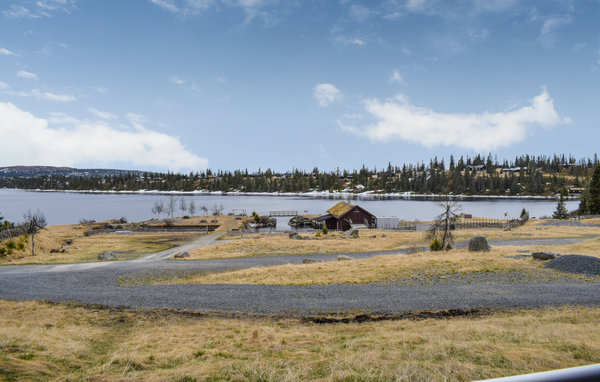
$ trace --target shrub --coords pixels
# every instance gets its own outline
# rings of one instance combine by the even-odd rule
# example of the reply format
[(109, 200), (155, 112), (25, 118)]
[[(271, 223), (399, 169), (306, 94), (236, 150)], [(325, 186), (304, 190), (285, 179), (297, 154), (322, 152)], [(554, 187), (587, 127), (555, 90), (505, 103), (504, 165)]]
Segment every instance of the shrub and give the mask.
[(329, 231), (328, 227), (325, 224), (322, 229), (323, 234), (327, 235)]
[(320, 237), (321, 236), (321, 232), (317, 231), (315, 235), (316, 237)]
[(9, 251), (12, 250), (16, 249), (16, 243), (12, 240), (8, 240), (5, 244), (5, 246)]
[(435, 238), (432, 242), (431, 240), (430, 247), (429, 245), (431, 251), (441, 251), (442, 249), (442, 245), (441, 241), (437, 238)]

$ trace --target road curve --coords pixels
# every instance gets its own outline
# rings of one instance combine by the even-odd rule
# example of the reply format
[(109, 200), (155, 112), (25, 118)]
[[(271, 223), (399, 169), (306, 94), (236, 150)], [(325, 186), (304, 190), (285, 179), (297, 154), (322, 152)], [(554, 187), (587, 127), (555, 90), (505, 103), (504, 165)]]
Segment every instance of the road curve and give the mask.
[[(333, 260), (338, 254), (327, 255), (262, 257), (193, 261), (177, 261), (148, 258), (144, 260), (88, 263), (84, 264), (9, 266), (0, 267), (0, 298), (19, 301), (28, 300), (71, 301), (109, 306), (123, 306), (142, 309), (161, 308), (184, 309), (205, 312), (246, 313), (253, 314), (318, 315), (333, 312), (362, 311), (380, 314), (392, 314), (426, 310), (481, 308), (531, 308), (566, 304), (600, 306), (600, 282), (590, 282), (565, 277), (550, 281), (533, 280), (517, 272), (509, 277), (482, 276), (468, 279), (452, 278), (444, 281), (410, 285), (405, 283), (375, 284), (341, 284), (306, 286), (248, 285), (158, 285), (122, 286), (118, 280), (151, 276), (181, 275), (193, 272), (214, 272), (260, 266), (301, 263), (304, 258), (311, 257), (326, 260)], [(348, 254), (356, 259), (378, 255), (401, 255), (403, 251)], [(553, 239), (552, 241), (529, 240), (528, 244), (557, 244), (576, 239)], [(522, 241), (510, 241), (502, 244), (525, 245)]]

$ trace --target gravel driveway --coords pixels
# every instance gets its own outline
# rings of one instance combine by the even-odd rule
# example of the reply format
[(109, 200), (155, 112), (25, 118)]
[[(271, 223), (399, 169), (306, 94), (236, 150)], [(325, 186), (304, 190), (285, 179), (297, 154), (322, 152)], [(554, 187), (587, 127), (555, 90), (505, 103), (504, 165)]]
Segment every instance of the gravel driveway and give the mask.
[[(527, 308), (568, 304), (600, 306), (600, 283), (565, 277), (550, 281), (529, 280), (526, 275), (519, 283), (506, 278), (488, 277), (465, 280), (457, 278), (445, 282), (422, 285), (384, 284), (337, 284), (321, 286), (229, 285), (161, 285), (121, 286), (117, 281), (130, 277), (177, 275), (193, 272), (210, 272), (259, 266), (300, 263), (308, 257), (332, 261), (338, 254), (327, 255), (260, 257), (194, 261), (142, 260), (63, 265), (0, 266), (0, 298), (12, 300), (32, 300), (71, 301), (109, 306), (123, 306), (142, 309), (157, 308), (185, 309), (204, 312), (246, 313), (251, 314), (319, 315), (333, 312), (360, 311), (378, 314), (392, 314), (426, 310), (481, 308)], [(585, 239), (553, 239), (549, 241), (534, 240), (503, 242), (508, 245), (546, 244), (551, 245)], [(382, 254), (401, 254), (401, 251), (348, 254), (354, 258), (369, 257)]]

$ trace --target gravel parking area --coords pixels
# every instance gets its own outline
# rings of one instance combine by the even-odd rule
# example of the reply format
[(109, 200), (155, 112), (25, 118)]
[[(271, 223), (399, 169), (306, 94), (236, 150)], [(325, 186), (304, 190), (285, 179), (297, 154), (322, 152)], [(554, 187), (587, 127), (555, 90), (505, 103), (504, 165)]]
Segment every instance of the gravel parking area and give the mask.
[[(478, 274), (466, 279), (448, 277), (442, 281), (419, 284), (388, 283), (372, 284), (343, 284), (304, 286), (246, 285), (158, 285), (122, 286), (118, 281), (133, 277), (181, 275), (188, 273), (211, 272), (290, 263), (299, 264), (306, 257), (325, 260), (334, 260), (338, 254), (264, 257), (193, 261), (151, 260), (121, 261), (63, 265), (0, 266), (0, 299), (16, 300), (74, 301), (81, 303), (144, 309), (159, 308), (185, 309), (204, 312), (308, 316), (340, 312), (357, 311), (381, 314), (391, 314), (427, 310), (482, 308), (528, 308), (569, 304), (578, 305), (600, 305), (600, 282), (587, 281), (566, 277), (540, 279), (529, 273)], [(388, 252), (348, 253), (354, 259), (401, 252)], [(540, 244), (539, 240), (511, 241), (510, 245)], [(579, 239), (553, 239), (546, 244), (557, 244)]]

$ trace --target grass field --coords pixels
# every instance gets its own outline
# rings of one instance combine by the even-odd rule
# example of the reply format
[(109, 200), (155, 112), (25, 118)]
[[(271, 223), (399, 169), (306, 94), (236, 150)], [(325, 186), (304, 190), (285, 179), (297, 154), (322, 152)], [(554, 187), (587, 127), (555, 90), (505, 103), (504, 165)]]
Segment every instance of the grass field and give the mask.
[[(427, 283), (450, 277), (467, 277), (474, 274), (495, 274), (499, 277), (511, 271), (520, 271), (539, 281), (568, 277), (594, 280), (599, 279), (566, 274), (543, 267), (542, 262), (527, 258), (514, 258), (506, 257), (517, 255), (521, 247), (503, 246), (494, 248), (489, 252), (470, 252), (465, 249), (442, 252), (422, 252), (405, 255), (387, 255), (349, 261), (333, 261), (309, 264), (295, 264), (253, 268), (219, 273), (199, 274), (192, 274), (177, 278), (149, 280), (157, 284), (184, 284), (188, 283), (219, 284), (312, 285), (317, 284), (391, 282)], [(550, 247), (552, 251), (566, 254), (575, 253), (600, 257), (600, 237), (574, 244)], [(548, 246), (526, 246), (530, 251), (540, 251), (549, 250)]]
[[(211, 246), (196, 249), (190, 252), (191, 260), (241, 257), (264, 256), (296, 255), (322, 253), (359, 252), (389, 250), (428, 245), (424, 238), (424, 232), (406, 231), (361, 230), (359, 238), (355, 239), (347, 238), (344, 233), (332, 233), (318, 237), (313, 234), (302, 234), (311, 240), (302, 240), (290, 239), (287, 234), (254, 234), (246, 235), (242, 238), (236, 237), (230, 237)], [(573, 237), (583, 237), (593, 235), (600, 235), (600, 228), (592, 227), (544, 226), (540, 220), (532, 220), (523, 226), (512, 230), (496, 229), (461, 229), (454, 232), (456, 241), (466, 241), (476, 235), (485, 235), (488, 240), (508, 240)]]
[(289, 319), (257, 318), (224, 318), (162, 312), (131, 312), (35, 302), (0, 302), (2, 314), (0, 330), (0, 380), (65, 380), (226, 381), (296, 381), (300, 380), (343, 381), (441, 380), (448, 381), (497, 377), (600, 362), (600, 308), (569, 307), (507, 312), (490, 312), (486, 314), (416, 320), (406, 319), (376, 322), (320, 324)]

